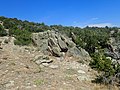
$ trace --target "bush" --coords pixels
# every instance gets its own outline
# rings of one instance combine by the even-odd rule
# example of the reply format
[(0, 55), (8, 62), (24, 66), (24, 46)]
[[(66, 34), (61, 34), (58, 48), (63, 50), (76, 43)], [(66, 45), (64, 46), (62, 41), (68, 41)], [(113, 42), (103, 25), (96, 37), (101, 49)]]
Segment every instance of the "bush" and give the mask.
[(31, 33), (25, 30), (15, 30), (15, 36), (16, 40), (14, 41), (15, 45), (29, 45), (31, 42)]
[(119, 79), (120, 75), (120, 65), (117, 63), (111, 63), (113, 62), (109, 59), (106, 59), (105, 54), (104, 56), (103, 52), (97, 52), (99, 53), (95, 53), (91, 55), (93, 59), (94, 60), (90, 62), (90, 64), (91, 68), (92, 68), (100, 72), (100, 74), (101, 75), (97, 76), (97, 78), (93, 81), (97, 83), (112, 84), (120, 84), (120, 77)]
[(6, 36), (7, 34), (2, 25), (0, 25), (0, 36)]

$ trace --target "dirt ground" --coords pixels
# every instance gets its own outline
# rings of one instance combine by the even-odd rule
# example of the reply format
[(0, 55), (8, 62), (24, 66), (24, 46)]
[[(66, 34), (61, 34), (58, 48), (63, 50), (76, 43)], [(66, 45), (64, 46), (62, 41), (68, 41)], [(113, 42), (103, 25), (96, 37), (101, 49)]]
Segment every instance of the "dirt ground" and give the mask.
[[(91, 69), (90, 68), (90, 67), (82, 63), (79, 63), (77, 59), (73, 57), (57, 58), (58, 57), (48, 56), (54, 61), (47, 66), (42, 65), (38, 65), (34, 62), (33, 61), (36, 55), (43, 55), (43, 53), (39, 52), (36, 48), (32, 47), (25, 47), (15, 46), (13, 43), (13, 41), (9, 42), (11, 43), (4, 44), (0, 47), (2, 47), (0, 50), (0, 90), (109, 90), (108, 88), (104, 86), (91, 83), (91, 79), (92, 80), (95, 78), (96, 72)], [(115, 89), (116, 88), (112, 89), (115, 90)]]

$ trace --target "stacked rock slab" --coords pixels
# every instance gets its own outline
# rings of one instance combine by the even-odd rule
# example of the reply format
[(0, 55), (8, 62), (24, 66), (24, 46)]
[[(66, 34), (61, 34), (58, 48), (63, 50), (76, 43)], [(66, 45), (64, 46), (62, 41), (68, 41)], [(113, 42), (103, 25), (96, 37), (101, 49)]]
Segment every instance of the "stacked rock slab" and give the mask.
[(48, 31), (36, 33), (33, 33), (32, 38), (34, 44), (38, 47), (40, 51), (44, 53), (51, 54), (54, 56), (60, 57), (66, 54), (66, 55), (78, 57), (89, 57), (90, 60), (90, 57), (88, 53), (83, 49), (81, 48), (77, 48), (76, 45), (72, 40), (73, 39), (71, 39), (66, 36), (59, 33), (55, 31), (49, 31), (48, 29)]

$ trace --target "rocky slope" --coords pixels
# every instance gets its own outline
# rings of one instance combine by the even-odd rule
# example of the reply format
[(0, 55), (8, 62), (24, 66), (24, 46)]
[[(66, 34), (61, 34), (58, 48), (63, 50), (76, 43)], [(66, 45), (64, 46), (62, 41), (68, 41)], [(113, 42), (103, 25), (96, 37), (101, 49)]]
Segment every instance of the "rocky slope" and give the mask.
[[(49, 46), (47, 43), (47, 48), (40, 45), (43, 43), (36, 44), (39, 45), (39, 50), (38, 47), (29, 46), (18, 46), (14, 45), (14, 38), (12, 37), (0, 37), (1, 42), (0, 57), (0, 90), (108, 90), (103, 86), (101, 86), (91, 83), (91, 79), (92, 80), (95, 78), (96, 72), (91, 69), (86, 63), (82, 62), (81, 61), (85, 60), (85, 56), (84, 58), (80, 58), (85, 55), (84, 54), (86, 55), (86, 51), (83, 50), (81, 51), (77, 48), (73, 42), (72, 43), (73, 47), (77, 49), (79, 53), (80, 57), (78, 57), (74, 56), (79, 54), (77, 52), (77, 54), (72, 51), (72, 46), (70, 49), (67, 44), (62, 40), (62, 43), (66, 44), (65, 47), (67, 48), (67, 52), (66, 50), (61, 52), (62, 51), (59, 51), (60, 54), (65, 53), (61, 57), (57, 57), (53, 56), (54, 54), (50, 52), (43, 52), (47, 50)], [(73, 54), (67, 54), (68, 50), (69, 51), (73, 52)], [(56, 43), (59, 49), (59, 50), (62, 50), (58, 44), (59, 43)], [(41, 39), (38, 38), (37, 41), (40, 40), (44, 40), (43, 38)], [(53, 49), (51, 48), (55, 46), (53, 45), (50, 47), (52, 51)], [(49, 37), (46, 41), (48, 42), (50, 38)], [(34, 35), (40, 35), (41, 33), (37, 34)], [(70, 39), (67, 39), (67, 43), (68, 41)], [(53, 39), (54, 42), (54, 40), (52, 37), (51, 40)], [(45, 31), (43, 34), (46, 33)]]

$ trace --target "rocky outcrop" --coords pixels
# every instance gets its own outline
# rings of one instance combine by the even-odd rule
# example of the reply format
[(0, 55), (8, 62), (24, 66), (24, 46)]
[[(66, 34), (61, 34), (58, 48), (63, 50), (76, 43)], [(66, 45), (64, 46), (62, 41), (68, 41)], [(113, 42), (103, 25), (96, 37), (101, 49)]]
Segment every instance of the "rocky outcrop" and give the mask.
[(85, 58), (89, 57), (89, 59), (91, 59), (89, 55), (85, 50), (81, 48), (77, 48), (75, 43), (69, 38), (66, 36), (62, 35), (59, 33), (55, 31), (47, 31), (45, 32), (33, 33), (32, 38), (34, 45), (36, 45), (39, 49), (40, 51), (46, 54), (48, 54), (59, 57), (66, 55), (76, 57), (85, 57)]
[(118, 32), (112, 31), (110, 33), (110, 37), (111, 35), (110, 40), (110, 41), (107, 46), (108, 46), (106, 50), (105, 49), (105, 54), (106, 56), (111, 58), (112, 61), (116, 62), (120, 62), (120, 39), (118, 37), (114, 37), (115, 32), (116, 33), (120, 33), (120, 30), (116, 31)]

